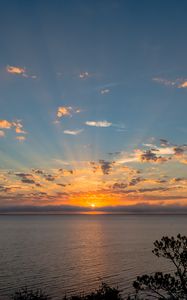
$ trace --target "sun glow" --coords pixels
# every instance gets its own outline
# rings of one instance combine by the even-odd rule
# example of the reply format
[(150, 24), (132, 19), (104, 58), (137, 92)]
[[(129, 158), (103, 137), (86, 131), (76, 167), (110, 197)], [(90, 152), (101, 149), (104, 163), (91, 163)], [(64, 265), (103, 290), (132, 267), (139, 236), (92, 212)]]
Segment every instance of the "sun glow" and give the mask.
[(95, 203), (92, 203), (91, 206), (93, 208), (97, 207), (96, 206)]

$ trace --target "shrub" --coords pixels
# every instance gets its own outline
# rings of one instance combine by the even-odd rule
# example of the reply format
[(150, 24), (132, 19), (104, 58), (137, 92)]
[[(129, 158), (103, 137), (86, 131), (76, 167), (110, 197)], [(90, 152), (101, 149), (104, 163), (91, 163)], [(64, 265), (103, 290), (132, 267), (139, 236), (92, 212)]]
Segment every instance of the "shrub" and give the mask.
[(22, 288), (15, 292), (15, 293), (12, 297), (13, 300), (50, 300), (51, 298), (40, 289), (37, 289), (36, 291), (29, 289), (26, 287), (24, 288)]
[(176, 238), (166, 236), (162, 237), (160, 241), (156, 240), (154, 243), (155, 247), (152, 252), (158, 257), (162, 257), (168, 260), (174, 265), (175, 271), (173, 274), (165, 274), (161, 272), (157, 272), (153, 275), (147, 275), (147, 274), (137, 277), (136, 281), (134, 281), (133, 285), (136, 291), (136, 295), (128, 299), (137, 299), (138, 295), (142, 296), (143, 294), (144, 299), (173, 299), (171, 300), (187, 299), (187, 237), (178, 234)]
[(103, 284), (99, 287), (99, 289), (94, 292), (91, 293), (86, 295), (72, 296), (71, 295), (68, 299), (66, 296), (62, 299), (65, 300), (122, 300), (119, 290), (113, 287), (111, 287), (105, 283), (101, 283)]

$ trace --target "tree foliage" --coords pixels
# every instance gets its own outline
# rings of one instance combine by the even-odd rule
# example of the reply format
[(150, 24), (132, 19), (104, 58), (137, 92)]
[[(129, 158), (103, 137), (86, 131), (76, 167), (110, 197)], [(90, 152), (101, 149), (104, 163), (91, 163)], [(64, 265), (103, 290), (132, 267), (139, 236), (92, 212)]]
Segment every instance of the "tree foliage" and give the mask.
[[(161, 272), (157, 272), (152, 275), (146, 275), (138, 276), (136, 281), (134, 281), (133, 285), (136, 291), (136, 296), (133, 297), (138, 300), (137, 295), (142, 295), (143, 299), (152, 299), (150, 298), (159, 299), (170, 299), (174, 300), (183, 299), (187, 299), (187, 237), (178, 234), (176, 238), (172, 237), (163, 236), (159, 242), (157, 239), (154, 243), (155, 247), (152, 252), (158, 257), (162, 257), (168, 260), (174, 265), (175, 271), (173, 274), (165, 274)], [(132, 297), (128, 299), (133, 299)]]
[(69, 298), (68, 298), (65, 296), (63, 300), (122, 300), (119, 290), (113, 287), (111, 287), (105, 283), (102, 283), (98, 290), (95, 291), (91, 293), (86, 295), (72, 296)]
[(15, 292), (15, 293), (12, 297), (13, 300), (50, 300), (51, 298), (40, 289), (37, 289), (36, 291), (29, 289), (26, 287), (24, 288), (22, 288)]

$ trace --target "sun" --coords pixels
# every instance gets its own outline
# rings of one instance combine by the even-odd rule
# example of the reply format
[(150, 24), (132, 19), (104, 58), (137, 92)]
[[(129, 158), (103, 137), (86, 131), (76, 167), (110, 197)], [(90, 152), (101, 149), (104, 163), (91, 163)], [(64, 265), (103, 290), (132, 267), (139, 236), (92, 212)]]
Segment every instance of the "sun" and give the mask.
[(93, 203), (91, 205), (92, 208), (95, 208), (96, 205)]

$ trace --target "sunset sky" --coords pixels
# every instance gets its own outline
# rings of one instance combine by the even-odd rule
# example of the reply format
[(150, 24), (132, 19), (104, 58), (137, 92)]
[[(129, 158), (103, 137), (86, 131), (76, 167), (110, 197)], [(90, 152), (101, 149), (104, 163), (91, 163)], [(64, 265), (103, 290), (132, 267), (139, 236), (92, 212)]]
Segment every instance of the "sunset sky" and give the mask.
[(0, 64), (0, 212), (34, 211), (81, 212), (104, 211), (108, 212), (161, 211), (182, 211), (187, 208), (187, 44), (186, 36), (187, 22), (187, 0), (134, 1), (130, 0), (61, 0), (1, 1), (0, 12), (0, 35), (1, 39)]

